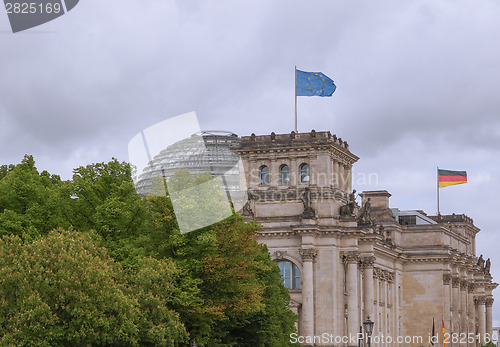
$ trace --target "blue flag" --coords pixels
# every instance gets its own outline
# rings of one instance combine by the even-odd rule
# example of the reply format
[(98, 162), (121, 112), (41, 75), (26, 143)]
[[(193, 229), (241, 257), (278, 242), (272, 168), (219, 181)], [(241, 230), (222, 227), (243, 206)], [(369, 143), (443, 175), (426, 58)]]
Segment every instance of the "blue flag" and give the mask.
[(296, 95), (299, 96), (332, 96), (336, 89), (336, 87), (332, 79), (331, 79), (324, 74), (320, 72), (307, 72), (296, 70), (297, 86)]

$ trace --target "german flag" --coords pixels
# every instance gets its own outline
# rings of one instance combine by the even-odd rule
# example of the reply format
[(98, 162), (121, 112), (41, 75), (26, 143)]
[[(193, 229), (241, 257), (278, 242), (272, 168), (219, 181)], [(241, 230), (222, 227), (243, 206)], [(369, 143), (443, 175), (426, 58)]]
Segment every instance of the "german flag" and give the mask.
[(439, 188), (447, 187), (447, 186), (467, 183), (467, 175), (466, 171), (454, 171), (448, 170), (438, 169), (438, 184)]
[(447, 345), (448, 338), (447, 340), (446, 335), (445, 329), (444, 320), (442, 320), (442, 325), (443, 341), (443, 346), (446, 347)]

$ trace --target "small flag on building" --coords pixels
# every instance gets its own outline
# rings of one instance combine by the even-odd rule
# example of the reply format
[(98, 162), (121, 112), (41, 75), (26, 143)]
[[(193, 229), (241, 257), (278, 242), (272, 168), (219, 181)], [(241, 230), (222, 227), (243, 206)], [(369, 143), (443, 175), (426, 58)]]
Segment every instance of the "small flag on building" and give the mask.
[(467, 175), (466, 171), (454, 171), (448, 170), (438, 169), (438, 184), (439, 188), (447, 187), (447, 186), (467, 183)]
[(328, 77), (324, 74), (320, 72), (307, 72), (299, 70), (296, 70), (296, 96), (316, 96), (327, 97), (332, 96), (336, 89), (336, 85), (334, 84), (333, 80)]
[(443, 340), (443, 346), (445, 347), (447, 346), (447, 342), (445, 329), (444, 320), (442, 320), (442, 324)]
[(434, 346), (435, 336), (436, 335), (435, 330), (435, 324), (434, 319), (433, 317), (432, 330), (431, 345)]

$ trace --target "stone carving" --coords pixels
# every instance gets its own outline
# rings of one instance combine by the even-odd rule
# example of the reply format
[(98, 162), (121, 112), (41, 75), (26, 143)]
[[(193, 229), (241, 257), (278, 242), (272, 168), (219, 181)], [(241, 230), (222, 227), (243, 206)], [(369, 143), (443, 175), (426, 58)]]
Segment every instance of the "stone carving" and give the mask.
[(452, 279), (452, 287), (456, 288), (457, 287), (460, 285), (460, 278), (457, 276), (453, 276)]
[(492, 298), (486, 298), (485, 301), (486, 306), (492, 306), (494, 301), (494, 299)]
[(374, 278), (381, 279), (379, 280), (390, 282), (388, 283), (392, 283), (394, 280), (394, 272), (388, 271), (390, 270), (385, 270), (378, 267), (374, 267)]
[(371, 198), (368, 198), (366, 202), (364, 204), (360, 212), (359, 223), (362, 224), (369, 224), (369, 225), (373, 224), (370, 214), (371, 210)]
[(290, 300), (289, 304), (287, 305), (290, 309), (294, 309), (294, 308), (296, 309), (300, 307), (301, 305), (301, 304), (293, 300)]
[(476, 287), (476, 284), (474, 282), (470, 281), (469, 280), (468, 287), (469, 292), (473, 292)]
[(373, 267), (374, 261), (375, 261), (375, 257), (373, 256), (368, 256), (370, 257), (365, 257), (361, 259), (361, 267), (364, 268), (369, 268)]
[(316, 257), (318, 252), (317, 249), (313, 248), (310, 248), (306, 249), (299, 249), (299, 253), (301, 256), (303, 261), (314, 261)]
[(489, 275), (490, 273), (491, 263), (490, 258), (488, 258), (485, 263), (484, 273)]
[(355, 251), (350, 251), (344, 254), (343, 255), (344, 262), (349, 263), (357, 263), (359, 260), (359, 253)]
[(356, 190), (353, 190), (351, 194), (349, 194), (347, 200), (347, 204), (340, 207), (340, 215), (343, 216), (355, 216), (354, 212), (356, 207), (359, 207), (356, 202)]
[(251, 210), (250, 201), (254, 199), (255, 199), (255, 195), (254, 195), (249, 191), (247, 191), (247, 200), (244, 206), (243, 205), (242, 214), (244, 216), (248, 216), (254, 218), (254, 214), (252, 208)]
[(480, 297), (475, 297), (474, 299), (474, 303), (477, 304), (482, 305), (486, 303), (486, 298), (482, 296), (478, 296)]
[(386, 229), (385, 239), (388, 241), (392, 241), (391, 236), (391, 231), (389, 228), (387, 231)]
[(452, 279), (452, 275), (449, 273), (444, 273), (443, 276), (443, 282), (445, 285), (449, 285)]
[(481, 268), (479, 269), (483, 270), (485, 261), (484, 262), (483, 255), (481, 254), (477, 262), (477, 265)]
[(468, 281), (464, 279), (463, 278), (460, 282), (460, 288), (463, 292), (464, 291), (468, 289)]
[(274, 253), (274, 259), (285, 259), (283, 258), (287, 255), (287, 251), (277, 251), (275, 252)]
[(307, 186), (304, 191), (300, 196), (301, 199), (304, 205), (304, 210), (302, 214), (302, 218), (313, 218), (315, 214), (314, 215), (314, 211), (311, 206), (311, 195), (312, 195), (310, 190)]

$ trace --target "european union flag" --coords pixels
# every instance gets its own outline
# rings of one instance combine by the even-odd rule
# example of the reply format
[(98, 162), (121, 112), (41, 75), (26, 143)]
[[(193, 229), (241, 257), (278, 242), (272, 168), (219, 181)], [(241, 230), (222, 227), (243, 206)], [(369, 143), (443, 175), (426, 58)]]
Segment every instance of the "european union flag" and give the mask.
[(336, 87), (332, 79), (331, 79), (324, 74), (320, 72), (308, 72), (296, 70), (296, 76), (297, 82), (296, 95), (299, 96), (332, 96), (336, 89)]

